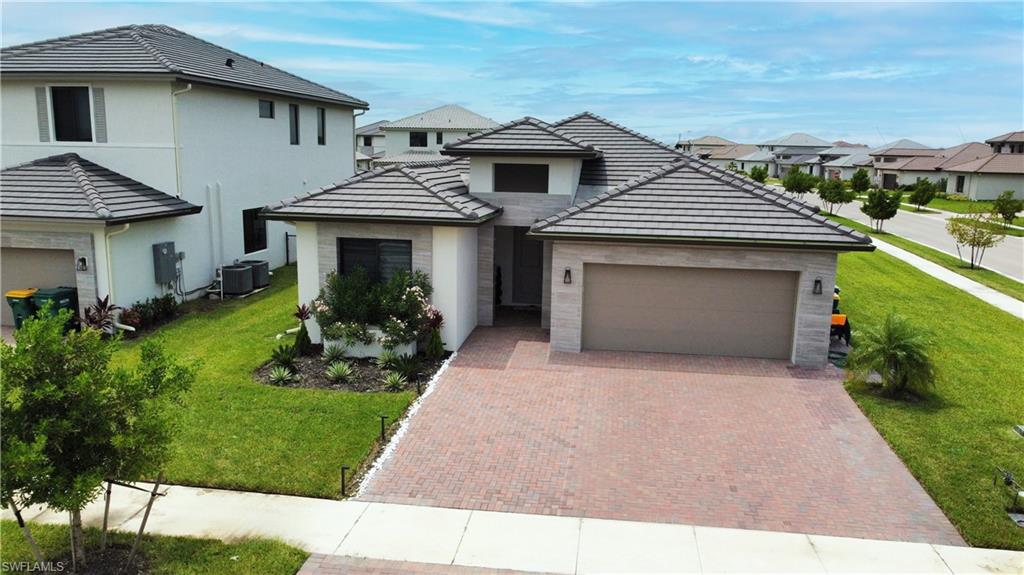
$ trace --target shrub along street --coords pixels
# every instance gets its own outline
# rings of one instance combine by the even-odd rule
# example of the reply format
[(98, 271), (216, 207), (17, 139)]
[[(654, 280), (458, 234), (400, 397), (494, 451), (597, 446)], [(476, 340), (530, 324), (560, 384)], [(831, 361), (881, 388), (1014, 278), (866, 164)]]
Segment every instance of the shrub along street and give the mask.
[(932, 342), (931, 357), (936, 369), (935, 387), (925, 399), (917, 401), (894, 400), (879, 393), (873, 386), (855, 382), (847, 383), (850, 394), (897, 453), (971, 545), (1024, 550), (1024, 537), (1004, 512), (1011, 501), (992, 484), (996, 465), (1024, 472), (1024, 460), (1021, 456), (1021, 438), (1012, 431), (1024, 410), (1024, 348), (1020, 347), (1021, 321), (886, 254), (877, 252), (841, 254), (837, 280), (843, 291), (843, 305), (855, 327), (880, 326), (891, 311), (896, 311), (922, 330)]

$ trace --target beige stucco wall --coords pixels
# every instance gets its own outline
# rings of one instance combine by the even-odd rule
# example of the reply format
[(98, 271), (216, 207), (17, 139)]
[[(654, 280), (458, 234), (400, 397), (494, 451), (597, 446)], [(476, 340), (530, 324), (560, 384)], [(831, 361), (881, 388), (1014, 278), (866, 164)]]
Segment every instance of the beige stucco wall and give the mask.
[[(799, 272), (797, 312), (795, 323), (792, 362), (804, 366), (821, 366), (827, 361), (832, 293), (835, 282), (836, 254), (831, 252), (714, 248), (695, 248), (638, 244), (632, 245), (556, 241), (553, 246), (550, 277), (551, 303), (551, 350), (580, 352), (582, 343), (582, 312), (585, 263), (723, 268), (753, 270), (782, 270)], [(822, 294), (812, 294), (815, 278), (822, 279)], [(572, 284), (565, 284), (562, 280), (565, 268), (571, 269)]]
[(957, 173), (948, 172), (947, 193), (956, 193), (956, 182), (958, 176), (965, 176), (963, 194), (973, 200), (991, 200), (996, 198), (1005, 190), (1014, 190), (1014, 197), (1024, 199), (1024, 175), (1010, 174)]

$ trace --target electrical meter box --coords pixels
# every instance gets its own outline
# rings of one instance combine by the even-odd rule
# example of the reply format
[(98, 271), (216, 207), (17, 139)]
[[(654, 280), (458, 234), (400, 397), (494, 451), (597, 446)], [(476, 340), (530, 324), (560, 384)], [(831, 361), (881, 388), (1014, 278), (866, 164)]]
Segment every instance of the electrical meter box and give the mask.
[(152, 245), (153, 253), (155, 277), (156, 284), (170, 284), (175, 282), (177, 278), (177, 255), (174, 242), (163, 242)]

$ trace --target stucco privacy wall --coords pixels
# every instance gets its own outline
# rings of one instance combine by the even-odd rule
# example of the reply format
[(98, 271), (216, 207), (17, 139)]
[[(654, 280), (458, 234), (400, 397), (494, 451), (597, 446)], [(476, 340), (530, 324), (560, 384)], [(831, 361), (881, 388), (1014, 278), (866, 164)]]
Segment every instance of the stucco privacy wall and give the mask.
[(0, 234), (0, 248), (57, 249), (72, 250), (76, 261), (84, 257), (88, 263), (88, 269), (75, 271), (76, 285), (78, 290), (79, 314), (83, 313), (84, 307), (95, 302), (98, 294), (97, 281), (97, 272), (99, 268), (94, 254), (93, 233), (86, 231), (37, 231), (21, 229), (15, 229), (5, 224)]
[[(555, 241), (552, 249), (551, 306), (551, 349), (558, 351), (577, 352), (581, 350), (584, 263), (712, 268), (782, 270), (800, 272), (792, 362), (803, 366), (820, 366), (827, 360), (832, 293), (835, 282), (836, 253), (827, 252), (744, 249), (689, 248), (667, 246), (607, 244)], [(822, 294), (812, 294), (815, 278), (822, 279)], [(564, 284), (562, 279), (565, 268), (571, 269), (572, 284)]]
[(433, 272), (432, 277), (433, 293), (432, 302), (442, 313), (445, 319), (441, 333), (446, 349), (457, 350), (477, 325), (477, 284), (478, 244), (477, 229), (473, 227), (439, 227), (433, 228)]

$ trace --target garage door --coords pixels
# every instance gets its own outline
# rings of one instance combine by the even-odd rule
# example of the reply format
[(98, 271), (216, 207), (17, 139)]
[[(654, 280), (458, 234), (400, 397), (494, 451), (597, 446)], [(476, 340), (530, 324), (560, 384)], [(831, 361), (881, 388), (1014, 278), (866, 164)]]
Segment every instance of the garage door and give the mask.
[(798, 276), (796, 272), (589, 264), (584, 267), (584, 293), (582, 327), (583, 349), (640, 351), (789, 359), (791, 354)]
[[(34, 287), (39, 288), (49, 288), (61, 286), (76, 286), (75, 263), (73, 250), (26, 249), (18, 248), (5, 248), (0, 251), (0, 290), (3, 294), (10, 290)], [(2, 325), (6, 326), (13, 325), (13, 316), (5, 298), (2, 303)]]

